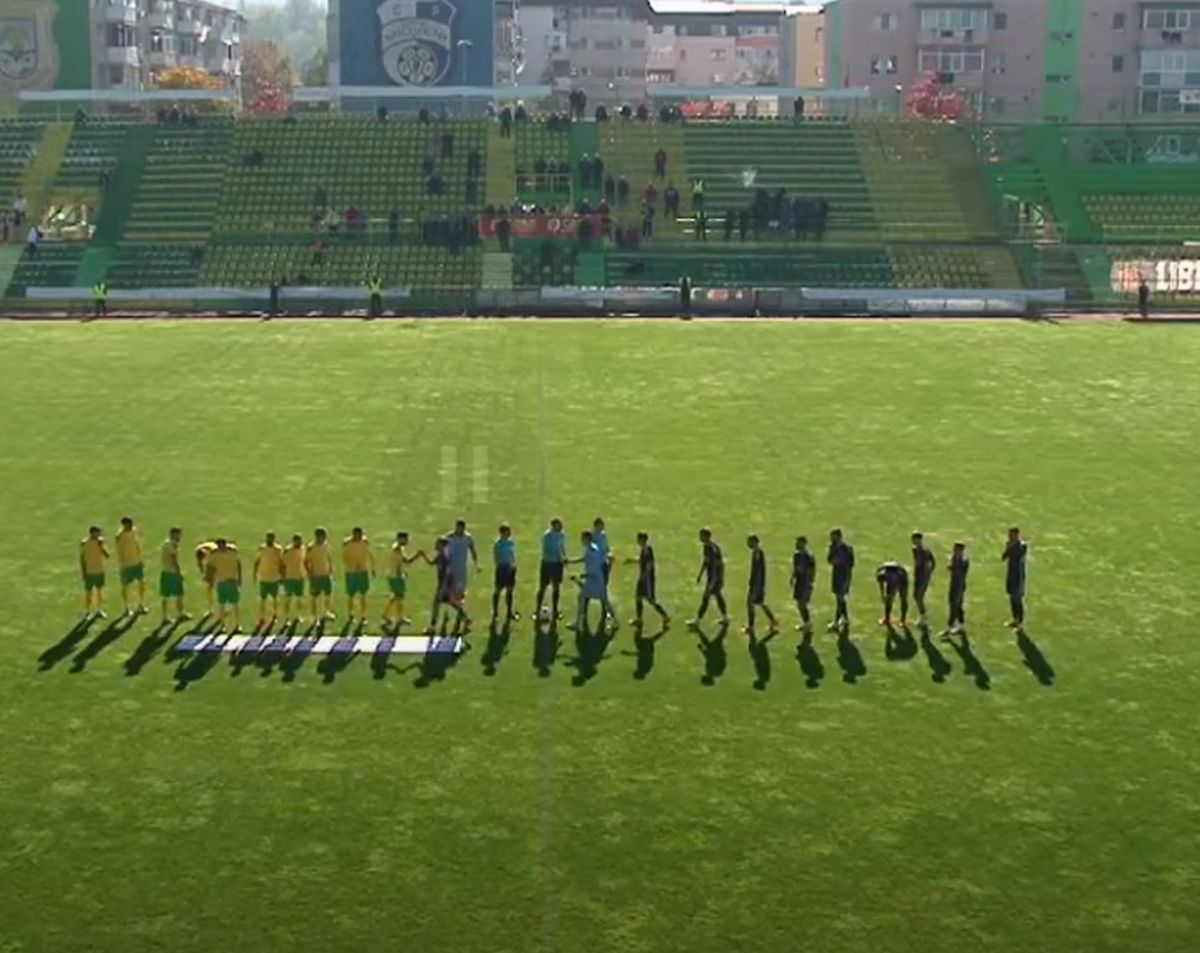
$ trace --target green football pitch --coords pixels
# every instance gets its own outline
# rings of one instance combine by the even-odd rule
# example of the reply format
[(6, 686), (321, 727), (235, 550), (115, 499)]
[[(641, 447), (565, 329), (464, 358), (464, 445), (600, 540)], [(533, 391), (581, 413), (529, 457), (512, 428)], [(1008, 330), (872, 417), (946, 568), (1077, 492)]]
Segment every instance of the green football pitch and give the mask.
[[(276, 323), (0, 325), (4, 443), (0, 474), (9, 539), (0, 552), (6, 594), (0, 638), (0, 951), (196, 951), (797, 951), (1193, 951), (1200, 918), (1200, 792), (1196, 599), (1200, 340), (1191, 328), (1005, 323)], [(415, 658), (329, 660), (175, 660), (149, 639), (159, 610), (122, 632), (98, 623), (76, 642), (63, 642), (81, 608), (77, 542), (93, 521), (111, 537), (126, 512), (143, 528), (152, 585), (166, 527), (182, 524), (187, 544), (225, 533), (250, 550), (262, 533), (366, 528), (378, 550), (402, 527), (425, 549), (462, 514), (479, 539), (482, 570), (469, 601), (484, 616), (495, 525), (510, 520), (519, 544), (521, 611), (530, 613), (540, 530), (560, 514), (572, 539), (595, 515), (605, 516), (618, 560), (633, 554), (635, 532), (649, 530), (658, 550), (660, 594), (680, 623), (639, 652), (625, 624), (601, 657), (578, 658), (571, 633), (540, 674), (527, 620), (502, 645), (481, 628), (457, 664), (435, 667)], [(872, 570), (881, 560), (908, 558), (908, 532), (923, 528), (939, 560), (933, 621), (944, 624), (946, 555), (957, 538), (971, 545), (970, 642), (884, 643)], [(821, 565), (812, 652), (798, 653), (786, 583), (792, 538), (804, 532), (819, 545), (833, 526), (843, 527), (858, 555), (850, 645), (824, 632), (832, 606)], [(705, 651), (681, 622), (696, 611), (700, 525), (725, 546), (734, 629)], [(748, 531), (762, 535), (782, 634), (753, 652), (740, 634)], [(1014, 522), (1031, 542), (1028, 642), (1008, 632), (1000, 549)], [(618, 564), (612, 583), (622, 623), (632, 612), (633, 569)], [(414, 566), (409, 611), (423, 614), (432, 591), (431, 569)], [(189, 559), (191, 608), (203, 599)]]

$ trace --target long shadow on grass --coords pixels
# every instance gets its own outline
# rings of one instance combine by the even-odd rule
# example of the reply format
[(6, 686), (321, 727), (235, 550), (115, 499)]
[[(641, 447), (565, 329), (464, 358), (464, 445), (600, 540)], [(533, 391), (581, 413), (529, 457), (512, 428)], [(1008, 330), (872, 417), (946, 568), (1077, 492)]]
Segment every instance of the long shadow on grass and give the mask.
[(705, 670), (701, 677), (701, 684), (711, 687), (715, 685), (725, 672), (728, 664), (728, 657), (725, 642), (728, 631), (728, 623), (722, 623), (717, 629), (714, 636), (710, 639), (702, 630), (697, 627), (698, 648), (704, 658)]
[(991, 685), (989, 674), (972, 650), (967, 634), (963, 633), (959, 641), (954, 641), (951, 637), (947, 639), (963, 663), (965, 673), (973, 679), (977, 688), (984, 691), (990, 690)]
[(505, 621), (502, 625), (494, 618), (489, 627), (488, 638), (481, 659), (484, 676), (494, 677), (502, 660), (507, 654), (511, 638), (511, 622)]
[(1017, 644), (1023, 656), (1023, 663), (1034, 675), (1042, 685), (1049, 687), (1055, 685), (1056, 675), (1055, 671), (1040, 649), (1024, 631), (1018, 633)]
[(760, 640), (751, 632), (748, 639), (748, 650), (755, 672), (755, 678), (751, 686), (758, 691), (765, 691), (771, 679), (772, 671), (771, 660), (768, 646), (775, 636), (771, 634)]
[(806, 633), (796, 651), (796, 659), (805, 677), (806, 688), (815, 689), (819, 687), (825, 676), (825, 668), (813, 645), (811, 634)]
[(38, 662), (40, 671), (48, 671), (60, 662), (72, 655), (79, 644), (86, 636), (90, 628), (98, 618), (90, 615), (77, 621), (58, 642), (47, 648), (39, 657)]
[(904, 662), (912, 660), (918, 653), (918, 646), (907, 626), (902, 626), (898, 631), (894, 626), (888, 625), (885, 640), (885, 656), (888, 661), (895, 662)]
[(184, 657), (175, 670), (175, 691), (182, 691), (192, 684), (201, 680), (216, 667), (224, 653), (224, 646), (232, 636), (227, 634), (217, 634), (212, 631), (210, 640), (202, 644), (199, 649)]
[(922, 627), (920, 646), (929, 667), (932, 680), (936, 683), (941, 684), (945, 682), (946, 678), (952, 671), (952, 666), (933, 642), (928, 627)]
[(266, 638), (260, 649), (254, 657), (253, 662), (262, 678), (268, 678), (282, 661), (289, 641), (298, 631), (298, 621), (293, 619), (283, 622), (278, 632), (273, 634), (268, 629)]
[(238, 677), (246, 667), (258, 664), (258, 659), (266, 645), (270, 644), (272, 634), (275, 624), (274, 620), (266, 623), (260, 620), (251, 632), (249, 638), (239, 650), (230, 654), (230, 677)]
[(432, 646), (422, 657), (420, 661), (413, 663), (404, 670), (417, 669), (417, 677), (413, 683), (413, 687), (423, 689), (444, 681), (449, 671), (456, 666), (461, 656), (466, 654), (470, 647), (464, 638), (464, 647), (462, 653), (455, 653), (435, 650)]
[(559, 637), (557, 621), (551, 621), (548, 626), (542, 626), (535, 620), (534, 626), (533, 655), (532, 663), (540, 678), (546, 678), (550, 676), (557, 659), (562, 643)]
[(855, 643), (851, 640), (848, 631), (842, 630), (838, 635), (837, 643), (838, 653), (837, 660), (843, 674), (843, 681), (848, 684), (854, 684), (867, 674), (867, 667), (860, 651)]
[(74, 657), (70, 671), (74, 674), (82, 673), (91, 661), (97, 657), (108, 647), (117, 641), (136, 624), (139, 616), (126, 614), (117, 617)]
[(585, 627), (576, 632), (575, 641), (576, 656), (566, 660), (565, 664), (575, 668), (576, 672), (572, 679), (572, 684), (576, 687), (583, 687), (597, 675), (600, 663), (608, 657), (607, 650), (614, 637), (612, 633), (602, 628), (595, 633)]
[(127, 677), (137, 676), (142, 670), (170, 641), (181, 623), (180, 619), (170, 623), (160, 623), (156, 629), (146, 636), (125, 662), (123, 666)]
[(637, 661), (633, 676), (635, 680), (644, 681), (653, 669), (656, 661), (656, 648), (658, 641), (662, 639), (665, 634), (665, 630), (661, 630), (653, 635), (645, 636), (640, 631), (634, 630), (634, 651), (624, 650), (620, 653), (624, 656), (636, 657)]
[(293, 683), (311, 655), (318, 641), (324, 633), (324, 621), (322, 620), (311, 624), (297, 642), (287, 652), (282, 654), (278, 664), (283, 682), (287, 684)]
[(325, 685), (332, 685), (339, 674), (347, 668), (358, 654), (356, 637), (351, 633), (351, 625), (348, 620), (331, 650), (318, 664), (317, 669)]

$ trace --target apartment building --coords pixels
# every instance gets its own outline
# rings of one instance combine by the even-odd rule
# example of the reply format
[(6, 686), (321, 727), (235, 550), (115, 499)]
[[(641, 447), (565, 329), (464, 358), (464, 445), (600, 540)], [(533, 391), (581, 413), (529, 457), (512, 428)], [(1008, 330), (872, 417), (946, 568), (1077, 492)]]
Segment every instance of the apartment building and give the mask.
[(826, 53), (825, 49), (826, 33), (826, 17), (824, 8), (816, 8), (786, 13), (781, 17), (779, 27), (779, 85), (806, 88), (826, 86)]
[(779, 79), (779, 12), (781, 6), (776, 9), (746, 12), (651, 14), (648, 25), (647, 44), (647, 83), (667, 83), (698, 86), (744, 85), (775, 85)]
[(989, 0), (949, 2), (922, 0), (831, 0), (826, 6), (826, 73), (828, 85), (868, 86), (881, 109), (901, 102), (908, 89), (925, 74), (936, 73), (944, 84), (955, 87), (989, 118), (1029, 120), (1120, 120), (1142, 116), (1171, 117), (1200, 112), (1200, 4), (1165, 0)]
[(203, 0), (94, 0), (92, 20), (94, 87), (137, 90), (152, 86), (156, 73), (174, 67), (192, 67), (204, 70), (233, 86), (241, 73), (241, 52), (246, 18), (235, 9)]

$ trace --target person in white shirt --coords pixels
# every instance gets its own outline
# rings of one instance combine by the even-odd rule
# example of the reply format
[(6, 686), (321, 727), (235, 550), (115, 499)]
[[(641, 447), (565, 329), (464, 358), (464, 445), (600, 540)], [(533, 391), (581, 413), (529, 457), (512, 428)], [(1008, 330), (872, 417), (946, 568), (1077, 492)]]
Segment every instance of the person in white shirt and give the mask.
[(14, 223), (18, 228), (22, 226), (26, 217), (27, 207), (27, 202), (22, 192), (18, 191), (13, 201)]
[(28, 245), (27, 250), (30, 255), (36, 255), (42, 236), (41, 230), (35, 225), (30, 227), (28, 235)]

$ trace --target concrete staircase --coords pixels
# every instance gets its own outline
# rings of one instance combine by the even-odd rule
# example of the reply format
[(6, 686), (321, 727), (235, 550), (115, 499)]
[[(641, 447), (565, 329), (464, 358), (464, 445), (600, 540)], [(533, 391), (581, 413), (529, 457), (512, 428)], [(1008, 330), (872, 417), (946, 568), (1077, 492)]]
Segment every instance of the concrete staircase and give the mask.
[(511, 290), (513, 286), (513, 254), (487, 251), (483, 253), (481, 280), (483, 290)]
[(46, 124), (38, 143), (36, 157), (26, 169), (19, 185), (27, 200), (31, 218), (36, 221), (40, 220), (47, 209), (52, 196), (52, 188), (71, 140), (73, 126), (66, 122), (54, 122)]
[(21, 244), (0, 244), (0, 297), (4, 297), (11, 282), (24, 248)]
[(501, 137), (498, 123), (489, 125), (487, 145), (484, 194), (486, 204), (510, 206), (516, 194), (515, 147), (513, 137)]

